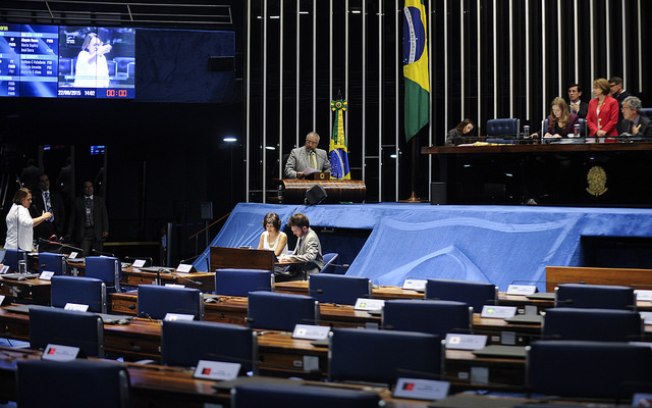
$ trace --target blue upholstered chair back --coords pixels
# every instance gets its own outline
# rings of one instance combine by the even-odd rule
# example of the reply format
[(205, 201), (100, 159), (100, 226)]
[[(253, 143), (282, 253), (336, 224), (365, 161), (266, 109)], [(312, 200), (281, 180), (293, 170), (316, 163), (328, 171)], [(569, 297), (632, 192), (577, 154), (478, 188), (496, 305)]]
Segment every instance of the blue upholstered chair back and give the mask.
[(58, 362), (42, 360), (18, 361), (16, 370), (17, 394), (17, 402), (19, 407), (24, 408), (63, 407), (72, 408), (126, 408), (130, 406), (130, 383), (128, 371), (123, 365), (115, 362), (102, 360), (77, 360), (66, 362)]
[(162, 364), (187, 367), (196, 366), (199, 360), (208, 360), (241, 364), (241, 375), (251, 370), (255, 361), (255, 346), (254, 337), (251, 329), (242, 326), (212, 322), (184, 321), (165, 321), (162, 328), (161, 351)]
[(169, 287), (153, 285), (138, 285), (138, 315), (142, 317), (148, 317), (154, 319), (164, 319), (167, 313), (186, 314), (193, 315), (195, 320), (202, 320), (204, 313), (202, 294), (198, 289), (192, 288)]
[(382, 324), (384, 329), (429, 333), (445, 338), (446, 334), (451, 332), (464, 333), (470, 333), (473, 309), (465, 303), (449, 301), (409, 300), (389, 300), (384, 303)]
[(42, 271), (51, 271), (55, 273), (55, 275), (65, 275), (67, 270), (65, 257), (60, 254), (42, 252), (38, 254), (39, 269), (42, 273)]
[(371, 284), (368, 278), (364, 277), (356, 277), (344, 275), (324, 274), (320, 273), (309, 276), (309, 291), (311, 296), (321, 303), (333, 303), (338, 304), (353, 305), (358, 298), (367, 298), (371, 296)]
[(85, 259), (85, 276), (100, 279), (106, 284), (107, 290), (109, 293), (118, 292), (120, 291), (121, 267), (120, 259), (114, 257), (94, 256), (87, 256)]
[(323, 386), (311, 386), (300, 384), (272, 383), (256, 382), (258, 383), (246, 384), (237, 386), (232, 393), (231, 408), (258, 408), (262, 407), (273, 408), (303, 408), (307, 407), (314, 408), (378, 408), (380, 399), (377, 393), (368, 391), (349, 390)]
[(11, 249), (7, 249), (5, 255), (4, 261), (2, 262), (6, 265), (9, 265), (11, 271), (18, 272), (18, 260), (27, 260), (27, 253), (22, 250)]
[(239, 296), (244, 297), (248, 296), (249, 292), (258, 291), (272, 291), (273, 275), (270, 271), (251, 269), (216, 269), (215, 276), (216, 294), (226, 296)]
[(483, 305), (492, 305), (496, 304), (498, 293), (498, 289), (495, 285), (490, 283), (464, 281), (458, 280), (434, 279), (429, 279), (426, 284), (425, 298), (435, 300), (446, 300), (466, 303), (479, 313), (482, 309)]
[(259, 329), (267, 329), (287, 331), (292, 331), (296, 324), (318, 324), (319, 318), (319, 304), (315, 299), (309, 296), (290, 294), (286, 294), (262, 291), (250, 292), (248, 300), (248, 320), (251, 327)]
[(62, 308), (68, 303), (72, 303), (88, 305), (90, 312), (103, 313), (107, 313), (106, 286), (102, 280), (94, 278), (66, 276), (53, 276), (51, 282), (51, 305), (55, 307)]
[(641, 115), (644, 115), (652, 119), (652, 108), (642, 108), (639, 110), (639, 114)]
[(334, 253), (328, 253), (323, 255), (324, 266), (319, 273), (333, 274), (332, 273), (342, 274), (345, 272), (344, 268), (337, 268), (335, 263), (340, 254)]
[(516, 137), (519, 135), (520, 125), (520, 120), (516, 118), (499, 118), (497, 119), (491, 119), (487, 121), (487, 129), (486, 129), (488, 137)]
[(621, 309), (636, 310), (636, 299), (633, 288), (621, 286), (595, 285), (575, 284), (560, 284), (555, 290), (556, 295), (555, 306), (560, 307), (585, 308), (616, 309)]
[(638, 312), (626, 310), (604, 309), (558, 308), (551, 308), (546, 311), (543, 327), (543, 335), (545, 339), (569, 340), (619, 341), (623, 342), (634, 341), (641, 341), (643, 332), (643, 320)]
[(400, 377), (422, 377), (435, 376), (442, 371), (443, 358), (441, 341), (439, 337), (431, 334), (397, 331), (366, 330), (358, 329), (335, 329), (330, 336), (329, 361), (329, 379), (334, 380), (345, 380), (392, 384)]
[(529, 388), (532, 392), (565, 397), (596, 398), (616, 398), (629, 399), (634, 391), (652, 386), (652, 348), (645, 346), (638, 346), (624, 343), (577, 341), (537, 341), (528, 346), (526, 369)]
[(104, 353), (103, 328), (103, 322), (99, 315), (91, 313), (66, 310), (48, 307), (31, 306), (29, 310), (29, 325), (30, 347), (36, 349), (43, 349), (49, 344), (55, 344), (80, 348), (80, 352), (86, 356), (103, 357)]

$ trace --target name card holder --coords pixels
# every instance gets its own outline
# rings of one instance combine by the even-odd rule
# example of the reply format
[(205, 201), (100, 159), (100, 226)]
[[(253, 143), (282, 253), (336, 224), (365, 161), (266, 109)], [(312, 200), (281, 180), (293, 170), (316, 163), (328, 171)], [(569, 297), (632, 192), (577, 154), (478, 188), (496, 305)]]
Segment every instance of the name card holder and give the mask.
[(192, 271), (193, 265), (191, 264), (184, 264), (182, 263), (178, 265), (176, 269), (176, 272), (183, 273), (191, 273)]
[(500, 306), (484, 305), (481, 313), (481, 317), (486, 318), (507, 319), (515, 316), (517, 312), (517, 307), (511, 306)]
[(42, 280), (51, 281), (52, 276), (54, 276), (55, 272), (51, 271), (43, 271), (39, 276), (39, 278), (37, 279)]
[(393, 396), (399, 398), (404, 398), (422, 400), (440, 400), (446, 398), (449, 391), (450, 383), (445, 381), (428, 380), (412, 378), (399, 378), (394, 391)]
[(79, 253), (74, 251), (69, 254), (68, 259), (76, 259), (78, 255), (78, 254)]
[(487, 342), (487, 335), (473, 335), (463, 334), (447, 333), (445, 341), (445, 345), (447, 349), (470, 350), (476, 350), (481, 349), (485, 347)]
[(163, 286), (167, 287), (180, 288), (185, 288), (185, 286), (180, 284), (177, 284), (167, 283)]
[(240, 370), (241, 364), (237, 363), (231, 363), (211, 361), (204, 360), (200, 360), (193, 374), (193, 378), (221, 381), (229, 381), (237, 378)]
[(425, 292), (425, 288), (427, 283), (427, 280), (423, 279), (406, 279), (403, 284), (402, 289), (411, 290), (413, 290), (419, 292)]
[(635, 290), (634, 292), (636, 295), (636, 300), (639, 301), (643, 301), (652, 302), (652, 290)]
[(2, 305), (5, 299), (5, 296), (4, 295), (0, 295), (0, 306)]
[(132, 263), (132, 267), (139, 268), (144, 267), (146, 260), (141, 259), (137, 259)]
[(639, 312), (639, 313), (643, 319), (645, 325), (652, 325), (652, 312)]
[(511, 295), (526, 296), (531, 295), (537, 292), (537, 287), (534, 285), (509, 285), (506, 293), (507, 295)]
[(61, 361), (68, 361), (75, 360), (79, 353), (80, 349), (76, 347), (65, 346), (61, 345), (52, 344), (48, 344), (45, 349), (42, 355), (42, 360)]
[(64, 305), (64, 310), (87, 312), (89, 308), (89, 305), (80, 304), (72, 303), (66, 303), (65, 307)]
[(0, 269), (0, 274), (4, 274), (8, 273), (9, 269), (9, 265), (3, 265)]
[(315, 340), (323, 340), (327, 338), (329, 334), (330, 330), (330, 326), (323, 326), (311, 325), (297, 324), (294, 329), (292, 336), (292, 338), (298, 339)]
[(167, 313), (164, 318), (164, 321), (190, 321), (194, 320), (194, 315), (188, 314), (171, 313)]
[(384, 300), (379, 299), (357, 298), (354, 308), (355, 310), (370, 311), (379, 311), (383, 309), (384, 305)]

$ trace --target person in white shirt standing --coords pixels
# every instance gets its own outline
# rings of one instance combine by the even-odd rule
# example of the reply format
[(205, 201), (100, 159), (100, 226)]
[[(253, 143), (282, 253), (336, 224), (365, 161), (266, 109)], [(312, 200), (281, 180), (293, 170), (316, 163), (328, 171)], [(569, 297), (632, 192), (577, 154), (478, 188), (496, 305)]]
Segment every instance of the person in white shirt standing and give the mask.
[(33, 234), (33, 228), (52, 217), (50, 212), (43, 211), (43, 214), (33, 219), (29, 212), (32, 202), (32, 194), (30, 190), (26, 188), (20, 188), (14, 196), (13, 204), (6, 217), (7, 231), (7, 235), (5, 245), (5, 249), (20, 249), (26, 251), (34, 251)]

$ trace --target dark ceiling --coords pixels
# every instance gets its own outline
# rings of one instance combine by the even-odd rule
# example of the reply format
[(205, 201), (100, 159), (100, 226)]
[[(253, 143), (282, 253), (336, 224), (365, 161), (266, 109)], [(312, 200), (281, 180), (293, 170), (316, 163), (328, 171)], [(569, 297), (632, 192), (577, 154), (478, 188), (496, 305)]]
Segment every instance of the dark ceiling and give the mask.
[(243, 0), (140, 0), (136, 1), (120, 0), (1, 0), (0, 5), (0, 21), (11, 23), (47, 24), (64, 25), (92, 25), (185, 28), (206, 29), (233, 29), (234, 19), (232, 11), (234, 1), (236, 5)]

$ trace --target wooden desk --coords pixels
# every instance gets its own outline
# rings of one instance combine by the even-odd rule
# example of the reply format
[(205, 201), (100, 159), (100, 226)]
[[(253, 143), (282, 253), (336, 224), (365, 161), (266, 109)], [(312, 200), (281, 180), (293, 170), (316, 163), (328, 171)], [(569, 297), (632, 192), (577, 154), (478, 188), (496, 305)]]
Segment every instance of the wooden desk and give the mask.
[(215, 272), (196, 272), (190, 273), (168, 272), (162, 272), (158, 274), (154, 272), (141, 271), (137, 268), (131, 267), (122, 268), (122, 273), (121, 284), (129, 286), (137, 286), (141, 284), (154, 284), (159, 275), (163, 284), (178, 284), (190, 288), (196, 288), (205, 293), (211, 292), (215, 291)]
[(11, 279), (4, 279), (0, 274), (0, 295), (6, 296), (7, 300), (16, 303), (22, 303), (46, 305), (50, 305), (50, 281), (41, 280), (36, 278), (22, 281)]
[(648, 290), (652, 290), (652, 269), (620, 268), (604, 268), (590, 267), (568, 266), (546, 266), (546, 292), (553, 292), (556, 286), (561, 283), (578, 283), (604, 285), (619, 285), (632, 287), (636, 289)]
[(278, 196), (279, 203), (304, 203), (306, 192), (311, 188), (316, 185), (323, 187), (326, 192), (327, 196), (323, 202), (328, 203), (351, 202), (363, 202), (366, 197), (366, 185), (364, 181), (360, 180), (336, 180), (338, 179), (322, 180), (290, 179), (279, 179)]
[(274, 268), (275, 257), (273, 251), (252, 249), (240, 248), (210, 247), (210, 270), (213, 271), (224, 268), (249, 269), (259, 269), (273, 272)]

